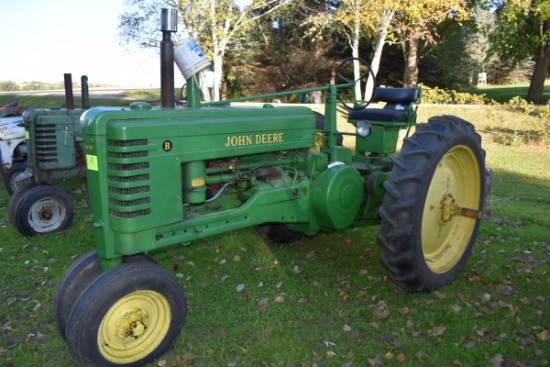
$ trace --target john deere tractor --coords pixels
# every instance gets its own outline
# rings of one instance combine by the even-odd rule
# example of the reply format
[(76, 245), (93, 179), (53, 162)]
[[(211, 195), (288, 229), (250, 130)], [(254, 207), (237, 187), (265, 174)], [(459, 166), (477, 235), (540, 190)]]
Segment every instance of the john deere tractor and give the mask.
[(71, 224), (73, 217), (73, 203), (68, 193), (54, 185), (55, 181), (70, 178), (84, 177), (86, 173), (83, 138), (80, 117), (89, 106), (87, 77), (82, 75), (82, 108), (74, 108), (71, 75), (65, 73), (65, 89), (67, 108), (59, 109), (51, 109), (35, 108), (27, 110), (23, 115), (26, 141), (26, 161), (11, 166), (4, 178), (7, 192), (12, 195), (8, 204), (8, 213), (13, 226), (26, 236), (42, 235), (67, 229)]
[[(169, 35), (175, 31), (175, 11), (163, 9), (161, 20), (162, 39), (161, 50), (162, 106), (155, 108), (146, 103), (135, 102), (127, 108), (94, 107), (83, 114), (81, 120), (84, 135), (88, 186), (93, 216), (96, 250), (84, 255), (67, 270), (58, 287), (54, 302), (55, 322), (77, 364), (81, 366), (138, 366), (162, 356), (178, 337), (186, 319), (186, 297), (176, 278), (146, 255), (148, 251), (252, 226), (269, 240), (282, 240), (298, 235), (313, 236), (321, 231), (339, 230), (355, 226), (380, 225), (379, 241), (383, 249), (382, 261), (390, 278), (400, 287), (409, 291), (430, 291), (450, 283), (464, 267), (476, 238), (483, 211), (485, 180), (485, 153), (473, 125), (457, 117), (443, 116), (430, 118), (426, 123), (416, 124), (416, 104), (421, 96), (418, 88), (389, 90), (374, 87), (371, 99), (388, 101), (384, 109), (368, 109), (368, 102), (353, 97), (356, 86), (373, 74), (367, 64), (356, 59), (345, 60), (336, 71), (336, 84), (292, 92), (298, 94), (320, 91), (325, 97), (324, 128), (317, 132), (314, 112), (305, 106), (279, 106), (267, 103), (258, 107), (232, 106), (241, 98), (203, 105), (199, 99), (197, 62), (189, 67), (176, 57), (176, 62), (187, 80), (187, 107), (174, 107), (173, 92), (174, 47)], [(338, 132), (336, 115), (339, 102), (349, 107), (349, 122), (356, 130), (350, 133)], [(203, 57), (195, 41), (190, 40), (177, 48), (175, 53)], [(405, 139), (398, 155), (393, 158), (400, 130), (416, 130)], [(361, 63), (365, 69), (358, 78), (345, 76), (354, 63)], [(351, 137), (355, 142), (355, 150), (338, 145), (338, 136)], [(245, 98), (249, 100), (270, 100), (291, 92)], [(318, 151), (312, 150), (318, 133), (322, 141)]]

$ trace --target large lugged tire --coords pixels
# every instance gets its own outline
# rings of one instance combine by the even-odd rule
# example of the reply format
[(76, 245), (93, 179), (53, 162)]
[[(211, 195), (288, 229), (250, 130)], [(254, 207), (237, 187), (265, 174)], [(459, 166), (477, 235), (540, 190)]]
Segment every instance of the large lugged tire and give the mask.
[(405, 139), (402, 150), (394, 162), (390, 177), (383, 185), (386, 191), (383, 203), (379, 210), (382, 223), (378, 239), (383, 248), (382, 261), (391, 279), (399, 286), (409, 291), (431, 291), (449, 283), (462, 271), (470, 254), (477, 235), (483, 209), (485, 184), (485, 152), (481, 147), (481, 137), (476, 133), (473, 125), (459, 118), (450, 116), (432, 117), (426, 124), (419, 124), (413, 136)]
[(78, 365), (84, 367), (142, 366), (165, 354), (179, 335), (186, 319), (186, 300), (183, 290), (177, 281), (169, 272), (155, 264), (144, 262), (133, 262), (120, 265), (99, 275), (85, 288), (75, 302), (67, 320), (66, 331), (66, 341), (71, 354)]

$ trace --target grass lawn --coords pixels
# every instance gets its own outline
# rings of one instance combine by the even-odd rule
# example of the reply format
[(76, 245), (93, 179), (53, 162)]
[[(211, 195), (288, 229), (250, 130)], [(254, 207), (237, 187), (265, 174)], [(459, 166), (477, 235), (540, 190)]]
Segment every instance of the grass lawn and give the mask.
[[(147, 366), (357, 366), (544, 366), (550, 364), (550, 236), (547, 231), (550, 220), (550, 149), (526, 138), (514, 146), (508, 144), (510, 131), (531, 131), (533, 122), (529, 118), (502, 111), (497, 107), (420, 107), (418, 122), (425, 121), (429, 116), (446, 114), (457, 115), (471, 121), (482, 135), (487, 165), (494, 170), (493, 187), (487, 200), (485, 217), (475, 246), (466, 268), (453, 283), (433, 293), (406, 293), (388, 280), (378, 259), (381, 253), (376, 237), (379, 227), (353, 228), (304, 239), (292, 245), (269, 245), (252, 228), (153, 251), (152, 257), (179, 280), (186, 293), (188, 305), (187, 321), (180, 337), (165, 357)], [(85, 179), (75, 179), (56, 183), (72, 195), (75, 205), (75, 219), (71, 228), (62, 233), (30, 238), (22, 237), (9, 222), (7, 211), (9, 195), (0, 187), (0, 363), (5, 366), (74, 366), (70, 354), (53, 321), (53, 300), (57, 284), (68, 267), (78, 258), (95, 248), (91, 225), (86, 220), (90, 215)], [(343, 120), (339, 127), (344, 131), (349, 128)]]
[[(529, 87), (528, 83), (524, 84), (504, 85), (501, 86), (497, 85), (480, 86), (464, 91), (472, 94), (484, 94), (488, 97), (500, 103), (505, 103), (517, 96), (518, 96), (524, 99), (526, 98)], [(543, 95), (546, 101), (550, 101), (550, 81), (546, 81)]]

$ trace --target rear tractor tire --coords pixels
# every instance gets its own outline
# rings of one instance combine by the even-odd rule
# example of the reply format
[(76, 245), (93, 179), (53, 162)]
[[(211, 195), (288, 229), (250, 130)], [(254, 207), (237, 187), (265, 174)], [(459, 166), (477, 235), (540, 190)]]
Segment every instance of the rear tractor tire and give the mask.
[(415, 134), (404, 140), (403, 148), (394, 162), (390, 177), (383, 185), (386, 190), (383, 203), (379, 210), (382, 222), (378, 239), (383, 249), (381, 260), (392, 280), (399, 286), (409, 291), (431, 291), (450, 283), (463, 270), (477, 236), (483, 210), (486, 183), (485, 152), (481, 147), (481, 138), (470, 123), (457, 117), (443, 116), (430, 118), (427, 124), (418, 124)]
[(43, 185), (32, 187), (25, 184), (23, 193), (12, 196), (8, 204), (8, 211), (11, 223), (25, 236), (43, 235), (64, 230), (70, 226), (73, 218), (73, 204), (69, 195), (64, 191), (56, 186), (48, 185)]

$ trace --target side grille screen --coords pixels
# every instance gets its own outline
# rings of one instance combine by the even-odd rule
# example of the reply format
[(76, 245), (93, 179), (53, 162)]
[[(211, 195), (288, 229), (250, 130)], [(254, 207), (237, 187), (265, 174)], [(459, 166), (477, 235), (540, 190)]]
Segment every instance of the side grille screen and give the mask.
[(150, 179), (147, 144), (148, 144), (148, 139), (139, 139), (135, 140), (107, 140), (107, 155), (109, 210), (111, 217), (123, 219), (135, 219), (151, 215)]
[(56, 127), (52, 124), (37, 124), (35, 128), (35, 135), (36, 145), (35, 147), (37, 160), (41, 162), (55, 162), (57, 159), (57, 157)]

